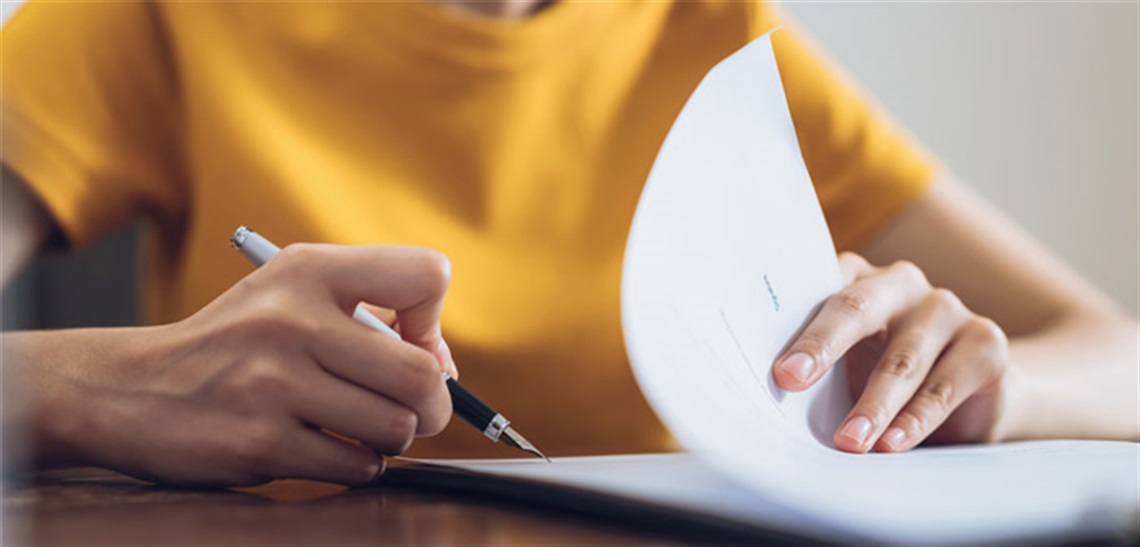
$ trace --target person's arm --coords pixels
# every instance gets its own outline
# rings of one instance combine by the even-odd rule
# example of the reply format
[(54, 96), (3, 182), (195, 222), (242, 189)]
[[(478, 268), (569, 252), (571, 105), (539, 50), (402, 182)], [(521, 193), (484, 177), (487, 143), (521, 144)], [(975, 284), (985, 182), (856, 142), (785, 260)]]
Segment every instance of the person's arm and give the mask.
[[(450, 400), (440, 372), (441, 366), (454, 371), (454, 363), (439, 333), (439, 315), (450, 272), (446, 258), (435, 252), (419, 248), (292, 245), (194, 315), (177, 323), (151, 327), (3, 333), (3, 434), (6, 466), (98, 465), (150, 480), (189, 485), (244, 485), (288, 476), (354, 484), (368, 483), (383, 469), (382, 455), (401, 453), (415, 436), (439, 433), (451, 416)], [(50, 218), (13, 176), (3, 180), (4, 282), (9, 280), (52, 232)], [(406, 341), (392, 339), (352, 321), (351, 310), (362, 300), (385, 307)]]
[(910, 260), (922, 269), (934, 285), (952, 289), (970, 309), (997, 322), (1009, 337), (1010, 370), (1021, 378), (1017, 389), (1011, 391), (1004, 427), (998, 431), (998, 440), (1056, 437), (1076, 438), (1087, 437), (1140, 440), (1140, 345), (1140, 323), (996, 209), (958, 181), (948, 178), (937, 184), (862, 250), (873, 263)]
[(860, 250), (868, 259), (850, 253), (840, 258), (847, 286), (828, 300), (773, 370), (778, 384), (795, 392), (809, 388), (845, 353), (857, 403), (834, 437), (837, 448), (853, 452), (906, 450), (928, 439), (940, 442), (987, 442), (1039, 438), (1098, 438), (1140, 440), (1138, 340), (1138, 322), (959, 182), (947, 178), (935, 184)]

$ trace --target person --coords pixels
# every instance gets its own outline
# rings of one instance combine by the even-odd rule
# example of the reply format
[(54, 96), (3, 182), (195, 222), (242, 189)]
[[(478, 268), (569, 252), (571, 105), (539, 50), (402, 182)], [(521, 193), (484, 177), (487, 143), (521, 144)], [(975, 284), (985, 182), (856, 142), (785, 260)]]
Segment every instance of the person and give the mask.
[[(446, 427), (451, 409), (439, 372), (463, 364), (464, 383), (512, 418), (536, 445), (553, 455), (657, 451), (677, 448), (638, 393), (621, 344), (618, 291), (623, 244), (640, 188), (669, 125), (702, 75), (720, 59), (777, 25), (774, 46), (802, 151), (838, 248), (845, 286), (824, 304), (772, 370), (779, 386), (804, 391), (845, 354), (857, 402), (834, 436), (835, 448), (851, 452), (906, 451), (923, 442), (986, 442), (1053, 437), (1138, 440), (1137, 321), (951, 176), (872, 105), (770, 4), (733, 2), (452, 2), (435, 3), (31, 3), (4, 27), (3, 281), (39, 252), (79, 247), (138, 217), (149, 222), (146, 327), (5, 333), (4, 432), (8, 440), (23, 432), (31, 465), (95, 464), (156, 481), (200, 485), (242, 485), (288, 476), (362, 485), (377, 477), (386, 456), (408, 450), (421, 455), (482, 455), (496, 448), (468, 427)], [(256, 272), (223, 242), (243, 223), (279, 242), (330, 242), (291, 245)], [(401, 331), (402, 343), (354, 324), (347, 315), (361, 300)]]

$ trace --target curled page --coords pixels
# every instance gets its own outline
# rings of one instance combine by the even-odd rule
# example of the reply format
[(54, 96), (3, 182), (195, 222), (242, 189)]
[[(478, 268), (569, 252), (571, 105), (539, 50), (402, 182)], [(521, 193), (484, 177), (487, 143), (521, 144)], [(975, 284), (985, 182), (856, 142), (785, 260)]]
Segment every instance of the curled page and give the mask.
[(622, 288), (623, 325), (628, 354), (640, 386), (658, 414), (685, 448), (733, 473), (741, 467), (761, 466), (780, 479), (769, 486), (777, 488), (810, 478), (833, 458), (830, 436), (851, 405), (837, 367), (818, 386), (803, 394), (784, 393), (772, 380), (770, 366), (823, 300), (840, 288), (840, 277), (834, 248), (798, 145), (768, 36), (764, 36), (720, 63), (705, 77), (678, 116), (659, 153), (639, 203), (627, 245)]

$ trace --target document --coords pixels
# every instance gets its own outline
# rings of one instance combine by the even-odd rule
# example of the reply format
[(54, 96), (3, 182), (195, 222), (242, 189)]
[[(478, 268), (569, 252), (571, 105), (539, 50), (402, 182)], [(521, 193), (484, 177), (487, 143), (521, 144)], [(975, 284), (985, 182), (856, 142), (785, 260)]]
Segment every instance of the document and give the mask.
[(796, 139), (769, 37), (764, 36), (721, 62), (701, 82), (678, 117), (660, 151), (639, 203), (627, 246), (622, 289), (623, 327), (628, 354), (640, 387), (659, 417), (688, 452), (684, 454), (556, 459), (553, 464), (525, 461), (441, 462), (473, 472), (584, 489), (773, 528), (825, 540), (900, 543), (982, 543), (1102, 535), (1135, 523), (1140, 507), (1140, 446), (1134, 443), (1056, 441), (917, 449), (907, 453), (852, 455), (833, 449), (831, 436), (851, 405), (839, 365), (818, 385), (803, 393), (785, 393), (772, 382), (771, 365), (824, 299), (841, 287), (835, 252)]

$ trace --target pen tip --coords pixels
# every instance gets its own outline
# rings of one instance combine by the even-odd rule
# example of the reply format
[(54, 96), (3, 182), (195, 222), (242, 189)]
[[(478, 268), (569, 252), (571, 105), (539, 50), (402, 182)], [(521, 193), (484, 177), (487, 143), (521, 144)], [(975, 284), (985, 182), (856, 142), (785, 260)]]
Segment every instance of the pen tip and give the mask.
[(508, 426), (503, 432), (501, 439), (508, 445), (520, 449), (529, 453), (548, 462), (552, 461), (516, 431), (512, 428)]

